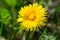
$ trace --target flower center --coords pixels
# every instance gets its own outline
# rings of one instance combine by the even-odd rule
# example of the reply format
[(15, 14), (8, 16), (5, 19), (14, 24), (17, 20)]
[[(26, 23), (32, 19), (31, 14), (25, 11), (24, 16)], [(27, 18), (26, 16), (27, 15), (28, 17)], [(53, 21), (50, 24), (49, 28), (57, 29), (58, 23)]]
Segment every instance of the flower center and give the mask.
[(33, 13), (31, 14), (30, 14), (28, 18), (29, 18), (29, 20), (33, 21), (35, 18), (35, 14)]
[(36, 17), (35, 14), (35, 12), (33, 11), (25, 15), (24, 19), (27, 20), (34, 21)]

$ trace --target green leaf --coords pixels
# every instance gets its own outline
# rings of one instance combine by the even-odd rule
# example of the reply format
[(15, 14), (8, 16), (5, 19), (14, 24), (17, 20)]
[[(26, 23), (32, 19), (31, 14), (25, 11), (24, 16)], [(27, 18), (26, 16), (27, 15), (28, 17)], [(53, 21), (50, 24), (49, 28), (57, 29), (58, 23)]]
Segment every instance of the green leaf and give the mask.
[(6, 4), (11, 7), (15, 6), (17, 2), (17, 0), (5, 0)]
[(55, 19), (56, 25), (60, 25), (60, 0), (58, 0), (58, 4), (56, 8), (55, 15), (56, 21)]
[(45, 0), (39, 0), (39, 4), (42, 5), (44, 1)]
[(59, 12), (60, 12), (60, 0), (59, 1), (57, 7), (56, 6), (56, 11)]
[(1, 16), (0, 21), (1, 22), (5, 24), (9, 23), (9, 21), (11, 18), (10, 13), (7, 9), (3, 8), (1, 8), (0, 11), (1, 12), (0, 15)]
[(23, 32), (23, 28), (20, 24), (19, 30), (21, 34)]

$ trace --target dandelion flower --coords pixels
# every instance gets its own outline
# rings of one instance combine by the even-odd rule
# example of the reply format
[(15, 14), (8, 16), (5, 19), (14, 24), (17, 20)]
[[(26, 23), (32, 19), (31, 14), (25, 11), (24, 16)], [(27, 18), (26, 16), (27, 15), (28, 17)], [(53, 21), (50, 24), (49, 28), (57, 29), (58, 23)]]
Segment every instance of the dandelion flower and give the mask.
[(30, 31), (28, 30), (33, 31), (37, 30), (37, 29), (42, 27), (45, 26), (46, 23), (44, 22), (47, 22), (47, 16), (46, 18), (47, 14), (45, 7), (44, 9), (43, 6), (39, 5), (36, 3), (32, 5), (30, 3), (29, 6), (26, 6), (22, 7), (20, 11), (19, 12), (18, 18), (17, 21), (20, 22), (24, 30), (25, 29), (26, 31)]

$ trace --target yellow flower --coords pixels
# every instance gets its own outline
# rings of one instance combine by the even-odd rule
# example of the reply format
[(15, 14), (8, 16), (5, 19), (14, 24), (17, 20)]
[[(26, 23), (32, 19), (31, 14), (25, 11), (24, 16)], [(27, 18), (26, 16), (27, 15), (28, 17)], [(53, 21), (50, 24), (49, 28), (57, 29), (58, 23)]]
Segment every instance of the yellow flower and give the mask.
[(19, 12), (18, 18), (19, 17), (17, 21), (20, 22), (21, 22), (21, 24), (24, 30), (25, 29), (27, 31), (31, 30), (29, 31), (35, 31), (35, 30), (44, 26), (45, 26), (46, 23), (44, 22), (47, 22), (47, 16), (46, 18), (47, 14), (46, 9), (42, 7), (42, 6), (37, 4), (36, 2), (35, 4), (31, 5), (30, 3), (29, 6), (26, 6), (22, 7), (20, 11)]

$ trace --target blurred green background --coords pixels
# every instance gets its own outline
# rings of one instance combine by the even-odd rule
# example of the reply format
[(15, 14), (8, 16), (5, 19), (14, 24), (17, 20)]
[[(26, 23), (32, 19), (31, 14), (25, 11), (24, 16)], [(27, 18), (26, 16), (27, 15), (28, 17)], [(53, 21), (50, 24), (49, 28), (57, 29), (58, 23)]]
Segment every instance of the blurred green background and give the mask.
[[(0, 40), (60, 40), (60, 0), (0, 0)], [(18, 12), (20, 9), (22, 7), (26, 5), (32, 4), (35, 3), (35, 2), (39, 4), (40, 5), (42, 5), (47, 9), (48, 15), (47, 17), (48, 19), (47, 25), (43, 28), (42, 29), (38, 29), (38, 30), (34, 32), (35, 31), (30, 32), (29, 30), (28, 32), (23, 30), (19, 23), (16, 22), (18, 17)]]

